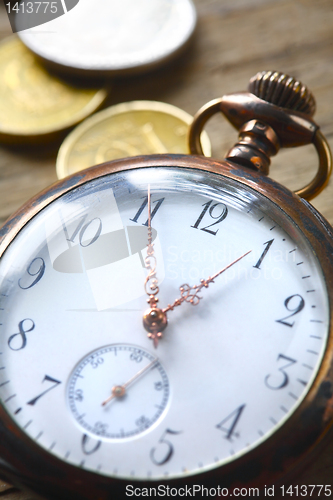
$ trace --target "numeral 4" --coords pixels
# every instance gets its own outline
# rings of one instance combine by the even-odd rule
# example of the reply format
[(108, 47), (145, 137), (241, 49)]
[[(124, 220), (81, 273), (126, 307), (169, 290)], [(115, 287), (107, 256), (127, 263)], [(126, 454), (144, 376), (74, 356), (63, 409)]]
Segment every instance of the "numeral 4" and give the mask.
[(216, 427), (226, 434), (223, 436), (231, 442), (233, 437), (239, 437), (239, 433), (235, 432), (235, 429), (243, 412), (246, 405), (244, 404), (243, 404), (236, 409), (220, 422)]

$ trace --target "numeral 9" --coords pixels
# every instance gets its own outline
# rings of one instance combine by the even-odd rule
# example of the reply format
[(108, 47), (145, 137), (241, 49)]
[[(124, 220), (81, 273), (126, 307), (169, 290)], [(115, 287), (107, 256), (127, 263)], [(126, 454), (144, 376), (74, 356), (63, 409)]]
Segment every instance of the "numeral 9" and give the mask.
[(38, 283), (43, 276), (45, 271), (45, 263), (43, 259), (44, 258), (38, 257), (34, 259), (33, 259), (29, 265), (26, 270), (28, 274), (32, 277), (36, 277), (35, 278), (29, 285), (25, 286), (21, 284), (22, 278), (19, 279), (18, 284), (21, 289), (28, 289), (32, 287)]

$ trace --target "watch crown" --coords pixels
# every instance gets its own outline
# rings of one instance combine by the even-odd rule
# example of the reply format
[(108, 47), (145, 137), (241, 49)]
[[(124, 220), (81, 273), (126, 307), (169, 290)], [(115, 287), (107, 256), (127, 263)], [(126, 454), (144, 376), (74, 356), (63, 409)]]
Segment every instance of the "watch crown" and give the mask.
[(249, 92), (266, 101), (277, 106), (301, 112), (311, 116), (315, 113), (316, 103), (313, 95), (308, 88), (299, 81), (288, 75), (280, 72), (272, 71), (262, 71), (253, 76), (250, 81), (248, 87)]

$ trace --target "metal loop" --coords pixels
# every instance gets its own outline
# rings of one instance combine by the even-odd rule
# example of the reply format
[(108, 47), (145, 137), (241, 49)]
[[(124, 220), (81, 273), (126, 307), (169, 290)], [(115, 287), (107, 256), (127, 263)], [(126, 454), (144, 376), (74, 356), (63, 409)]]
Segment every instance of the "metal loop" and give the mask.
[(319, 166), (316, 174), (312, 181), (308, 184), (294, 193), (308, 201), (309, 201), (319, 194), (326, 186), (329, 180), (332, 170), (332, 156), (330, 148), (326, 139), (319, 129), (315, 133), (313, 140), (313, 144), (316, 149), (319, 159)]
[[(319, 159), (319, 164), (317, 172), (312, 181), (301, 189), (295, 191), (295, 194), (308, 201), (312, 199), (320, 193), (324, 189), (328, 182), (332, 171), (332, 157), (329, 145), (326, 139), (318, 128), (313, 137), (312, 143), (316, 149)], [(214, 114), (222, 112), (221, 108), (222, 98), (218, 98), (204, 105), (196, 114), (190, 127), (188, 139), (191, 154), (202, 155), (204, 154), (202, 148), (200, 137), (202, 131), (206, 123)]]
[(188, 140), (189, 144), (190, 152), (192, 154), (204, 155), (200, 139), (201, 133), (207, 121), (215, 114), (221, 112), (221, 106), (222, 98), (218, 98), (209, 102), (202, 107), (195, 115), (192, 123), (189, 130)]

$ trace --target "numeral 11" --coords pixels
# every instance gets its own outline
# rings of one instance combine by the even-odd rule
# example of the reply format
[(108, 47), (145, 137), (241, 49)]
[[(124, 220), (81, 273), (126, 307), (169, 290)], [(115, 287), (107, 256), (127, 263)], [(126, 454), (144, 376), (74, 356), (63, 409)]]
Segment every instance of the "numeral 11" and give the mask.
[[(132, 221), (136, 223), (137, 223), (143, 211), (144, 211), (148, 204), (148, 196), (147, 196), (143, 198), (145, 199), (144, 200), (136, 214), (133, 219), (129, 219)], [(156, 205), (155, 206), (151, 213), (151, 220), (153, 219), (164, 200), (166, 198), (161, 198), (161, 199), (153, 201), (152, 203)], [(147, 221), (141, 225), (149, 226), (148, 225), (148, 218)]]

